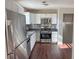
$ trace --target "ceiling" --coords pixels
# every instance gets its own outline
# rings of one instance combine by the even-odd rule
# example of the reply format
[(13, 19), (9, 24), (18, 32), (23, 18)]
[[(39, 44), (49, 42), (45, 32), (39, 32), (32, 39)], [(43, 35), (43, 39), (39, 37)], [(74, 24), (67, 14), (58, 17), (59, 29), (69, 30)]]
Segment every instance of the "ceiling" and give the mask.
[[(60, 8), (74, 8), (74, 0), (18, 0), (18, 1), (22, 6), (26, 8), (37, 9), (47, 9)], [(45, 1), (46, 3), (47, 4), (49, 5), (42, 5), (45, 4), (41, 2)]]

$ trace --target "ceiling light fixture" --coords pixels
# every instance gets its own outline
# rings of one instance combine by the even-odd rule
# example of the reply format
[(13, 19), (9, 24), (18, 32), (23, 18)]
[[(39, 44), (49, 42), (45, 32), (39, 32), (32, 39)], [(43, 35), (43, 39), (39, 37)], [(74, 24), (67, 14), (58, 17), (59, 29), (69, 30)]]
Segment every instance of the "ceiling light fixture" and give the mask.
[(42, 2), (44, 6), (48, 6), (48, 3), (45, 1)]
[(44, 3), (46, 3), (46, 1), (41, 2)]

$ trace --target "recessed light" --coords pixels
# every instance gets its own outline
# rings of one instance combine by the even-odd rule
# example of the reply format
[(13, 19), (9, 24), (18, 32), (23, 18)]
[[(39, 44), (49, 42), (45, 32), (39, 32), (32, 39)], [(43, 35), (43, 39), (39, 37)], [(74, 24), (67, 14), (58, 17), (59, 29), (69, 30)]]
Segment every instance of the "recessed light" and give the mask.
[(42, 2), (44, 6), (47, 6), (49, 4), (45, 1)]
[(44, 3), (46, 3), (46, 1), (41, 2)]

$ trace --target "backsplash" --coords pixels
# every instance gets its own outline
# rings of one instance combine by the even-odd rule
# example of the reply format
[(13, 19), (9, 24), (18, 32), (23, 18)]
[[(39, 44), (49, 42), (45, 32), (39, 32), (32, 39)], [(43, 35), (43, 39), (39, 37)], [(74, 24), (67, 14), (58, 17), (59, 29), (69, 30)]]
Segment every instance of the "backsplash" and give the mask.
[(36, 24), (30, 24), (25, 26), (26, 30), (32, 29), (36, 29), (47, 28), (52, 28), (50, 29), (54, 28), (52, 29), (57, 29), (57, 24), (51, 24), (50, 26), (48, 25)]

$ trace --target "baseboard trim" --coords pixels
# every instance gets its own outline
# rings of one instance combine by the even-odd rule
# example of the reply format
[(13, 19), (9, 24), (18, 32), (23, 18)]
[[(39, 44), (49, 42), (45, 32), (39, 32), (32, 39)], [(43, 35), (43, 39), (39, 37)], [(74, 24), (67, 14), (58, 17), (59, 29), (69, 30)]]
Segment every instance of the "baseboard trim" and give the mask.
[(44, 44), (57, 44), (57, 41), (56, 43), (46, 42), (37, 42), (35, 43)]

